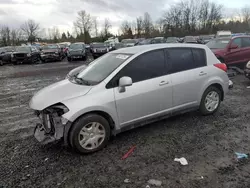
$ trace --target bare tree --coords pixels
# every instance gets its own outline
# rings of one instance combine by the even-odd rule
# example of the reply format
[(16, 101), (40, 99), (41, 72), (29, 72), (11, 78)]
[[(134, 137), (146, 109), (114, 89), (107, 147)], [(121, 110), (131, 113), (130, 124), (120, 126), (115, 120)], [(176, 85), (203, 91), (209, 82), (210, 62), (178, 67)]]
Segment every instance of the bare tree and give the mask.
[(153, 25), (151, 17), (149, 14), (150, 13), (145, 12), (147, 13), (144, 13), (143, 25), (144, 31), (146, 37), (149, 37), (153, 29)]
[(84, 37), (85, 42), (88, 42), (90, 39), (90, 33), (93, 27), (93, 21), (90, 15), (86, 11), (82, 10), (83, 11), (80, 11), (76, 14), (78, 15), (77, 18), (76, 22), (74, 24), (75, 27), (79, 30), (81, 35), (82, 35), (83, 33)]
[(241, 13), (242, 13), (243, 21), (247, 26), (248, 28), (246, 29), (249, 29), (250, 27), (250, 6), (245, 6), (247, 7), (242, 8)]
[(122, 35), (126, 38), (132, 38), (133, 36), (131, 25), (132, 24), (127, 21), (124, 21), (121, 25), (120, 29), (122, 33)]
[(111, 28), (112, 27), (110, 22), (109, 19), (106, 18), (104, 22), (104, 26), (103, 30), (105, 38), (107, 38), (109, 34), (109, 31)]
[(137, 37), (140, 38), (143, 32), (143, 18), (142, 17), (138, 17), (137, 19), (136, 17), (136, 29)]
[(11, 40), (11, 44), (15, 46), (16, 44), (17, 46), (21, 38), (22, 33), (20, 29), (12, 29), (10, 35)]
[(11, 45), (11, 38), (10, 34), (11, 32), (9, 27), (7, 26), (3, 26), (0, 31), (1, 40), (4, 47), (5, 46)]
[(93, 20), (94, 29), (95, 37), (98, 37), (98, 22), (96, 17), (94, 17)]
[(34, 42), (37, 36), (37, 33), (39, 29), (39, 24), (37, 23), (33, 20), (29, 20), (27, 21), (21, 26), (21, 30), (25, 33), (28, 39), (28, 41), (32, 43), (33, 42)]

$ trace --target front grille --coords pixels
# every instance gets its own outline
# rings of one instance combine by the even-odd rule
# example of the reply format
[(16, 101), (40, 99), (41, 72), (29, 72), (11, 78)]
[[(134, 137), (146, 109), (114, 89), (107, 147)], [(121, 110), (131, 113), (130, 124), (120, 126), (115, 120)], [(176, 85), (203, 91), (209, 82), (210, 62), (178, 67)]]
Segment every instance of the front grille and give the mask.
[(70, 54), (73, 55), (81, 55), (82, 54), (81, 51), (71, 51)]
[(49, 55), (54, 55), (56, 53), (54, 52), (44, 52), (44, 54)]

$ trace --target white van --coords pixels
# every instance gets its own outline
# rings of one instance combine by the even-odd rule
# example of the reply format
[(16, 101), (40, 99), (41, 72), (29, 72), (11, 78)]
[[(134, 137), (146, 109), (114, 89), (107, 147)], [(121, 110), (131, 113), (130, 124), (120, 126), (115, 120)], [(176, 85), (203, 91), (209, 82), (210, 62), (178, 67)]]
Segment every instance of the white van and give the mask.
[(224, 37), (231, 37), (232, 36), (232, 32), (230, 31), (217, 31), (215, 38)]

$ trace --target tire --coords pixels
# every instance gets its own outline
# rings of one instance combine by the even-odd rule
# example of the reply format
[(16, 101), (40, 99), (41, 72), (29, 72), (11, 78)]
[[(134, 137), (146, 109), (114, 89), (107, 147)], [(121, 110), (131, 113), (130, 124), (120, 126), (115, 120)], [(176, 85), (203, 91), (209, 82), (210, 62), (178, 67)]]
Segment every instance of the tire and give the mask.
[(4, 61), (0, 60), (0, 66), (3, 66), (3, 62)]
[[(202, 115), (210, 115), (215, 113), (218, 109), (220, 105), (222, 98), (222, 91), (216, 87), (212, 86), (211, 86), (207, 88), (204, 93), (201, 100), (200, 107), (200, 111)], [(214, 102), (215, 107), (211, 107), (211, 105), (206, 105), (209, 104), (209, 101), (207, 100), (211, 100), (210, 104), (212, 102)], [(212, 97), (213, 95), (210, 94), (216, 94), (215, 93), (217, 94), (217, 100), (214, 100), (216, 97)], [(211, 95), (212, 98), (215, 98), (213, 99), (207, 99), (207, 98), (208, 95)]]
[[(110, 136), (110, 126), (107, 120), (103, 117), (99, 115), (95, 114), (88, 114), (78, 119), (73, 125), (69, 133), (69, 141), (72, 148), (81, 153), (84, 154), (92, 153), (100, 150), (104, 148), (107, 144), (109, 140)], [(100, 126), (97, 130), (98, 133), (95, 136), (95, 134), (91, 128), (87, 128), (90, 127), (99, 126), (100, 123)], [(85, 147), (81, 146), (80, 141), (82, 137), (83, 141), (85, 137), (86, 141), (84, 142), (86, 146)], [(94, 144), (90, 142), (96, 141), (97, 138), (97, 144)], [(80, 134), (80, 132), (85, 134), (86, 135), (84, 136)], [(81, 132), (81, 131), (85, 126), (85, 130)], [(95, 122), (99, 124), (91, 124)], [(103, 138), (98, 138), (101, 136)]]

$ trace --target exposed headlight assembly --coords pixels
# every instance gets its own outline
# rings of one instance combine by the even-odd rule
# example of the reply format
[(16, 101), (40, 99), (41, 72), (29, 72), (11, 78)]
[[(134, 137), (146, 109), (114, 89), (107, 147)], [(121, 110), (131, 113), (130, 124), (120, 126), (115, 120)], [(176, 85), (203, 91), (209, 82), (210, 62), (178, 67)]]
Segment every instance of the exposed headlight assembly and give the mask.
[(49, 112), (50, 113), (56, 113), (59, 115), (57, 116), (61, 116), (70, 110), (65, 106), (65, 105), (61, 103), (57, 103), (57, 104), (51, 106), (45, 109), (45, 111)]

